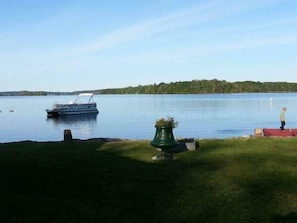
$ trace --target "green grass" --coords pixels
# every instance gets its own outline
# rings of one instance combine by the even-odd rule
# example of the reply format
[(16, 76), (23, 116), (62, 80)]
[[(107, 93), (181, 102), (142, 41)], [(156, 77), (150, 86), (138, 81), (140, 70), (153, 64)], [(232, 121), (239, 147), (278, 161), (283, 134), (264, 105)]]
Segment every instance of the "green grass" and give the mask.
[(28, 142), (0, 144), (0, 222), (133, 222), (137, 223), (158, 222), (257, 223), (297, 223), (297, 138), (251, 138), (250, 139), (200, 140), (200, 150), (175, 154), (175, 160), (152, 161), (151, 157), (159, 153), (146, 141), (124, 141), (104, 143), (88, 142), (75, 142), (71, 143), (55, 142), (40, 143), (34, 142)]

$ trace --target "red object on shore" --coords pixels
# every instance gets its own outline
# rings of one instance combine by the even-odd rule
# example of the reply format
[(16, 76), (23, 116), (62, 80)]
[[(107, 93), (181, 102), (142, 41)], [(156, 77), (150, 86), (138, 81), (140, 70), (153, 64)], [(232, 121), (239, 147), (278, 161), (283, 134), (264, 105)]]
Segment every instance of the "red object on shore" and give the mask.
[(264, 128), (263, 131), (263, 135), (266, 136), (284, 137), (297, 137), (297, 129), (286, 129), (282, 130), (278, 129), (272, 129)]

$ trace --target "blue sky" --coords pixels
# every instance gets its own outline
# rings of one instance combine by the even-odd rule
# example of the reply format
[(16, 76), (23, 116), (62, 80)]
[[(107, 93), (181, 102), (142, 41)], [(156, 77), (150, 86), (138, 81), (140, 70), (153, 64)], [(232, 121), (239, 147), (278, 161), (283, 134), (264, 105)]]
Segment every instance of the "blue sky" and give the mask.
[(297, 82), (297, 1), (293, 0), (207, 0), (104, 0), (53, 0), (49, 1), (37, 0), (0, 0), (0, 91), (25, 90), (72, 91), (122, 87), (188, 80), (213, 79), (232, 81), (278, 81)]

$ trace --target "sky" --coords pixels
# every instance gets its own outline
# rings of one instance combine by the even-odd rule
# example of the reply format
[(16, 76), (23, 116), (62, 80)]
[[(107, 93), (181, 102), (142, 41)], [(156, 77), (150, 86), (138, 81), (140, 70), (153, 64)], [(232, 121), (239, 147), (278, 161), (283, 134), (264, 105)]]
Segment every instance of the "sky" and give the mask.
[(18, 91), (22, 90), (37, 91), (67, 91), (103, 89), (183, 81), (216, 79), (230, 81), (275, 81), (297, 82), (297, 1), (293, 0), (139, 0), (13, 0), (0, 0), (0, 91)]

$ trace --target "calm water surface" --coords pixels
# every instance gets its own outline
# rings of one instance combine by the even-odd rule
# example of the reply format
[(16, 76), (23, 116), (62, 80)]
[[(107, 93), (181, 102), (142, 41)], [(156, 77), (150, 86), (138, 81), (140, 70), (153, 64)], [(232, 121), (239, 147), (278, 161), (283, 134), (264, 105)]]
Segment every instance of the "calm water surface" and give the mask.
[(297, 93), (274, 94), (217, 94), (195, 95), (96, 95), (94, 99), (100, 112), (97, 116), (71, 116), (57, 119), (47, 118), (45, 109), (50, 108), (54, 102), (67, 103), (76, 96), (45, 96), (23, 97), (0, 97), (0, 142), (7, 142), (27, 140), (42, 141), (62, 141), (64, 129), (71, 129), (74, 138), (83, 139), (104, 137), (132, 139), (152, 139), (155, 131), (154, 124), (156, 119), (163, 117), (172, 116), (178, 121), (178, 127), (174, 129), (174, 137), (215, 138), (221, 138), (236, 137), (253, 134), (255, 128), (262, 128), (266, 127), (279, 128), (279, 114), (283, 106), (287, 107), (287, 128), (297, 128)]

